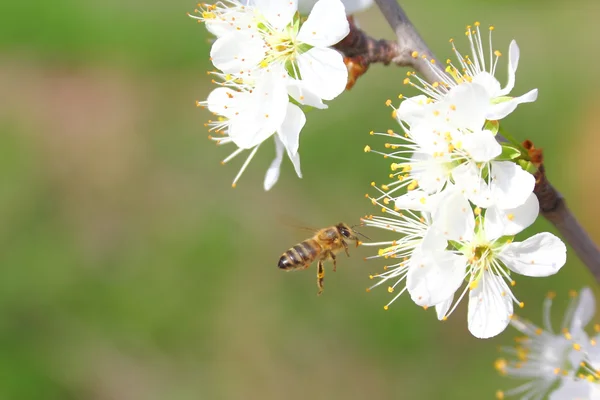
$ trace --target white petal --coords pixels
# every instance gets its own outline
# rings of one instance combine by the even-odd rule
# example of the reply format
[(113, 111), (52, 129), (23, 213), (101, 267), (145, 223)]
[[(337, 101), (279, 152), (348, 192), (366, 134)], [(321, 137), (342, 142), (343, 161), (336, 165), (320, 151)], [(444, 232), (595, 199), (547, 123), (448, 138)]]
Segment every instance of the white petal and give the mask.
[(312, 9), (308, 18), (301, 27), (297, 37), (298, 41), (309, 44), (316, 47), (327, 47), (336, 44), (349, 34), (349, 27), (344, 6), (340, 0), (319, 0)]
[(244, 148), (250, 148), (256, 146), (269, 137), (280, 127), (285, 118), (289, 101), (284, 81), (280, 77), (275, 74), (264, 75), (252, 92), (251, 97), (245, 98), (243, 104), (238, 104), (236, 111), (237, 115), (230, 119), (229, 135), (234, 143), (239, 147)]
[(419, 95), (414, 97), (406, 98), (401, 102), (396, 114), (396, 118), (400, 121), (404, 121), (410, 125), (413, 125), (417, 121), (423, 118), (429, 109), (430, 103), (428, 105), (428, 100), (427, 96), (423, 95)]
[(315, 94), (309, 91), (302, 82), (291, 78), (288, 82), (288, 94), (298, 102), (298, 103), (319, 109), (326, 109), (329, 107), (323, 103), (321, 98)]
[(265, 57), (265, 44), (260, 37), (242, 32), (236, 32), (220, 37), (214, 42), (211, 48), (210, 54), (213, 65), (225, 73), (239, 73), (246, 70), (253, 69)]
[(573, 315), (571, 323), (571, 327), (570, 331), (575, 333), (582, 331), (585, 327), (592, 319), (595, 313), (595, 299), (591, 289), (586, 287), (581, 290), (576, 308)]
[[(373, 4), (373, 0), (343, 0), (345, 11), (347, 15), (353, 14), (364, 10), (369, 7)], [(298, 6), (300, 13), (304, 14), (308, 14), (314, 5), (318, 0), (299, 0)]]
[(568, 379), (561, 379), (561, 385), (549, 395), (548, 400), (598, 400), (598, 397), (592, 397), (593, 389), (593, 385), (595, 385), (584, 379), (578, 380)]
[(290, 155), (288, 152), (288, 156), (292, 162), (293, 165), (296, 173), (299, 178), (302, 178), (301, 168), (300, 167), (300, 157), (299, 153), (294, 154), (296, 155)]
[(538, 93), (537, 89), (534, 89), (521, 96), (512, 98), (509, 100), (498, 103), (492, 104), (489, 108), (486, 114), (486, 119), (491, 120), (497, 120), (501, 119), (505, 117), (509, 114), (514, 111), (519, 104), (526, 103), (534, 102), (537, 98)]
[(531, 225), (536, 219), (539, 213), (539, 203), (537, 197), (532, 192), (523, 205), (512, 209), (501, 209), (495, 206), (491, 207), (486, 210), (484, 224), (484, 228), (487, 240), (493, 240), (505, 235), (515, 235)]
[(441, 303), (437, 304), (435, 307), (438, 320), (442, 320), (446, 315), (446, 314), (450, 308), (454, 299), (454, 296), (451, 296), (451, 297)]
[(410, 176), (417, 181), (421, 189), (428, 193), (440, 192), (448, 180), (449, 174), (444, 160), (439, 157), (434, 157), (428, 153), (417, 150), (412, 156), (410, 162), (412, 169), (410, 173)]
[(236, 91), (225, 87), (220, 87), (212, 90), (206, 101), (208, 110), (213, 113), (229, 118), (235, 115), (235, 107), (232, 106), (238, 96), (241, 98), (245, 96), (249, 96), (249, 93)]
[(533, 175), (523, 169), (518, 165), (510, 161), (493, 161), (491, 164), (491, 180), (490, 187), (497, 206), (505, 209), (515, 208), (525, 203), (533, 191), (535, 184), (535, 179)]
[(498, 256), (505, 264), (509, 269), (522, 275), (534, 277), (542, 277), (555, 274), (566, 263), (566, 248), (563, 242), (555, 236), (547, 232), (543, 232), (535, 235), (522, 242), (511, 243), (505, 246)]
[(286, 115), (282, 125), (277, 131), (281, 141), (290, 155), (297, 155), (299, 144), (299, 134), (306, 122), (306, 117), (302, 110), (297, 106), (288, 102)]
[(285, 27), (293, 21), (293, 17), (297, 10), (297, 0), (253, 0), (253, 2), (274, 29), (281, 32)]
[(515, 83), (515, 77), (519, 61), (519, 57), (520, 53), (519, 48), (515, 40), (512, 40), (509, 46), (509, 52), (508, 75), (508, 81), (506, 87), (499, 92), (498, 96), (503, 96), (508, 95), (513, 88)]
[(494, 135), (489, 130), (484, 130), (465, 135), (462, 139), (463, 147), (469, 154), (472, 159), (477, 162), (486, 162), (490, 161), (502, 153), (502, 147), (497, 141)]
[(408, 191), (406, 194), (402, 195), (395, 199), (395, 207), (400, 209), (409, 210), (431, 212), (437, 208), (442, 197), (442, 193), (439, 193), (431, 195), (421, 190)]
[(462, 164), (452, 170), (452, 176), (456, 185), (464, 194), (467, 198), (477, 206), (482, 208), (486, 208), (492, 205), (494, 201), (492, 194), (488, 185), (481, 177), (481, 171), (474, 162), (467, 162), (469, 163)]
[(478, 83), (466, 83), (453, 87), (443, 100), (444, 104), (440, 105), (447, 113), (450, 123), (457, 128), (465, 128), (474, 131), (481, 131), (485, 122), (485, 116), (491, 97), (486, 88)]
[(348, 72), (341, 54), (335, 50), (327, 48), (319, 48), (315, 47), (304, 53), (298, 56), (297, 60), (302, 80), (309, 90), (325, 100), (332, 100), (344, 91), (347, 83)]
[(433, 214), (433, 223), (435, 227), (441, 231), (446, 238), (450, 240), (469, 241), (474, 236), (475, 221), (474, 214), (468, 201), (462, 193), (458, 190), (445, 190), (445, 195), (439, 202), (438, 210)]
[(283, 158), (284, 150), (284, 146), (280, 139), (275, 135), (275, 144), (276, 156), (269, 167), (265, 176), (264, 185), (264, 190), (267, 191), (271, 189), (277, 181), (279, 177), (280, 173), (280, 168)]
[(495, 336), (502, 332), (507, 326), (513, 313), (513, 306), (510, 290), (502, 278), (485, 272), (477, 287), (471, 290), (469, 294), (468, 317), (468, 329), (475, 337), (483, 339)]
[(420, 306), (431, 306), (436, 305), (446, 300), (453, 295), (463, 282), (465, 274), (466, 260), (464, 257), (445, 251), (437, 252), (430, 252), (423, 248), (423, 252), (414, 252), (410, 262), (409, 271), (407, 275), (407, 288), (413, 301)]

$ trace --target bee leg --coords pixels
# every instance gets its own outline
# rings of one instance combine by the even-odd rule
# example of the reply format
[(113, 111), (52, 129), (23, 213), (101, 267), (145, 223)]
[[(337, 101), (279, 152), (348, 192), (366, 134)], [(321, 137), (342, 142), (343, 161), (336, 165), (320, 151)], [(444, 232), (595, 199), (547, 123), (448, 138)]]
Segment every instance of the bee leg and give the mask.
[(318, 296), (319, 294), (320, 296), (323, 291), (323, 282), (325, 273), (324, 270), (323, 263), (324, 265), (323, 260), (319, 260), (318, 262), (317, 277), (317, 284), (319, 289)]
[(329, 256), (331, 257), (333, 264), (333, 272), (336, 272), (336, 266), (337, 268), (336, 261), (336, 257), (333, 252), (329, 252)]
[(342, 243), (344, 247), (345, 253), (346, 253), (349, 258), (350, 256), (348, 248), (348, 244), (344, 241), (342, 241)]

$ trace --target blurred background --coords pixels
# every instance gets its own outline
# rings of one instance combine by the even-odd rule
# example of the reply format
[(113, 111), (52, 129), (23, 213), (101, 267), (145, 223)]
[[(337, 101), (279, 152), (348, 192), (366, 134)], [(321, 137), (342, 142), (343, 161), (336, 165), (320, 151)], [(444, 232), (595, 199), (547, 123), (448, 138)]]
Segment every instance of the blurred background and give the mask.
[[(407, 70), (377, 65), (324, 111), (310, 113), (301, 137), (303, 179), (296, 178), (289, 160), (284, 161), (280, 182), (267, 194), (262, 189), (263, 176), (275, 153), (270, 143), (262, 147), (235, 189), (230, 185), (243, 160), (220, 166), (233, 147), (214, 147), (203, 124), (210, 116), (193, 103), (209, 95), (209, 37), (203, 27), (185, 15), (196, 7), (192, 1), (62, 0), (51, 2), (5, 1), (0, 8), (0, 124), (0, 399), (216, 399), (493, 399), (496, 390), (517, 385), (493, 371), (498, 346), (511, 344), (516, 333), (512, 328), (493, 340), (476, 340), (467, 331), (465, 301), (446, 323), (436, 321), (434, 310), (423, 311), (405, 296), (384, 312), (390, 294), (384, 289), (367, 293), (368, 275), (381, 269), (380, 261), (363, 262), (374, 248), (352, 249), (351, 259), (341, 255), (337, 273), (327, 272), (324, 295), (316, 297), (315, 270), (283, 274), (275, 265), (282, 252), (308, 235), (281, 222), (287, 217), (321, 228), (342, 221), (356, 224), (360, 216), (376, 211), (364, 197), (371, 181), (385, 182), (389, 165), (376, 155), (363, 153), (364, 145), (383, 146), (367, 132), (396, 128), (384, 100), (414, 94), (401, 84)], [(598, 48), (600, 4), (596, 0), (406, 1), (402, 4), (434, 52), (443, 60), (451, 55), (448, 39), (455, 36), (460, 49), (465, 49), (464, 26), (478, 20), (484, 26), (495, 24), (494, 47), (505, 53), (513, 37), (522, 48), (515, 95), (539, 87), (539, 101), (519, 107), (503, 125), (517, 137), (528, 138), (545, 151), (547, 172), (596, 241), (600, 243), (600, 181), (594, 176), (600, 165)], [(559, 275), (542, 279), (520, 278), (514, 292), (527, 305), (520, 314), (540, 323), (542, 298), (549, 289), (557, 291), (556, 320), (567, 305), (568, 290), (590, 285), (599, 294), (591, 275), (572, 253)], [(361, 26), (374, 37), (393, 37), (383, 17), (373, 8), (358, 16)], [(541, 218), (530, 232), (554, 229)], [(378, 241), (387, 238), (384, 232), (364, 231)], [(499, 77), (505, 82), (506, 56)]]

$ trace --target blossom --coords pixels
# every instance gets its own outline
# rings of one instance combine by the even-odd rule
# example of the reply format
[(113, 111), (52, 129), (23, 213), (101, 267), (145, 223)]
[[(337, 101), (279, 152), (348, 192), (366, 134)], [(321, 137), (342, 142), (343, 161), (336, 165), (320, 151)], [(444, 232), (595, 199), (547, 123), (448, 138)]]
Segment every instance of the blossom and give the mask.
[(388, 283), (387, 289), (390, 294), (396, 292), (392, 300), (383, 307), (386, 309), (407, 290), (405, 281), (410, 267), (414, 265), (412, 258), (422, 258), (422, 246), (428, 246), (433, 247), (436, 237), (430, 234), (431, 215), (427, 212), (414, 212), (408, 209), (402, 212), (396, 207), (391, 207), (389, 198), (385, 197), (381, 203), (375, 198), (367, 196), (373, 204), (381, 207), (382, 212), (386, 213), (390, 217), (367, 215), (360, 220), (364, 226), (382, 229), (392, 232), (400, 237), (391, 241), (373, 242), (365, 242), (361, 245), (380, 247), (377, 255), (368, 257), (367, 259), (383, 258), (392, 262), (383, 267), (384, 272), (370, 275), (370, 279), (377, 279), (377, 282), (366, 290), (368, 291), (383, 284)]
[[(505, 329), (513, 313), (513, 302), (523, 306), (512, 293), (508, 285), (515, 285), (511, 272), (538, 278), (555, 274), (566, 262), (566, 247), (557, 237), (549, 233), (539, 233), (521, 242), (513, 242), (513, 236), (532, 223), (537, 215), (538, 203), (533, 193), (525, 203), (507, 214), (499, 214), (493, 210), (491, 215), (481, 213), (478, 209), (472, 210), (469, 203), (456, 189), (443, 198), (444, 205), (433, 217), (433, 226), (447, 242), (446, 248), (440, 252), (440, 247), (423, 248), (424, 257), (418, 261), (418, 267), (409, 269), (407, 276), (407, 288), (414, 302), (422, 306), (438, 306), (438, 315), (442, 320), (448, 317), (467, 293), (469, 298), (468, 317), (468, 329), (477, 338), (494, 337)], [(453, 297), (466, 279), (467, 284), (452, 307)]]
[(319, 0), (313, 8), (307, 20), (301, 24), (296, 15), (297, 1), (284, 1), (254, 0), (252, 4), (244, 8), (253, 10), (254, 29), (235, 30), (217, 38), (211, 49), (211, 59), (215, 67), (226, 73), (248, 76), (252, 76), (258, 72), (278, 66), (289, 79), (301, 81), (304, 89), (324, 100), (332, 100), (344, 91), (347, 81), (347, 70), (341, 54), (330, 47), (344, 38), (349, 32), (349, 26), (345, 15), (344, 6), (340, 0)]
[[(476, 22), (474, 26), (467, 26), (466, 35), (468, 39), (471, 55), (462, 55), (456, 47), (452, 38), (450, 41), (457, 60), (456, 66), (449, 58), (444, 73), (436, 66), (435, 60), (431, 60), (430, 67), (435, 74), (438, 80), (430, 84), (412, 73), (405, 79), (405, 83), (416, 87), (425, 94), (402, 103), (399, 109), (399, 118), (409, 121), (428, 111), (434, 107), (431, 105), (443, 100), (464, 83), (476, 83), (484, 89), (481, 95), (481, 104), (484, 117), (488, 120), (499, 120), (511, 113), (521, 103), (534, 102), (537, 98), (537, 88), (521, 96), (515, 97), (508, 96), (514, 87), (520, 54), (519, 48), (515, 41), (511, 41), (508, 51), (508, 83), (503, 88), (495, 76), (496, 68), (502, 53), (492, 48), (492, 39), (493, 25), (489, 29), (489, 48), (486, 53), (480, 30), (480, 23)], [(419, 54), (413, 54), (415, 58)]]
[(367, 147), (368, 151), (379, 153), (394, 160), (391, 167), (395, 181), (387, 185), (392, 193), (405, 187), (410, 191), (420, 188), (426, 196), (443, 191), (451, 182), (459, 187), (467, 198), (477, 206), (484, 208), (495, 206), (505, 209), (515, 208), (523, 204), (533, 191), (536, 178), (512, 160), (499, 159), (504, 149), (497, 141), (493, 132), (487, 129), (476, 128), (483, 126), (485, 119), (477, 116), (477, 97), (484, 89), (478, 84), (465, 84), (456, 89), (451, 98), (452, 105), (444, 108), (444, 113), (437, 109), (428, 116), (416, 121), (410, 127), (398, 120), (406, 134), (402, 136), (392, 131), (377, 134), (389, 137), (394, 140), (384, 145), (393, 151), (387, 152), (379, 152)]
[(262, 143), (275, 133), (276, 156), (265, 177), (264, 187), (267, 191), (275, 184), (279, 176), (279, 170), (283, 157), (283, 149), (287, 151), (288, 156), (294, 165), (297, 175), (301, 177), (299, 154), (299, 134), (306, 121), (306, 117), (300, 108), (290, 102), (284, 86), (277, 84), (275, 79), (261, 79), (253, 86), (242, 81), (229, 79), (220, 87), (212, 91), (205, 102), (198, 102), (198, 105), (207, 107), (210, 111), (219, 116), (218, 120), (208, 122), (209, 130), (219, 133), (220, 137), (209, 136), (219, 144), (233, 143), (238, 146), (237, 150), (222, 161), (224, 165), (245, 150), (251, 149), (250, 154), (232, 183), (234, 187)]
[(573, 399), (580, 395), (586, 399), (592, 399), (583, 395), (595, 391), (598, 385), (590, 386), (587, 380), (576, 381), (574, 377), (580, 368), (580, 364), (586, 357), (586, 349), (591, 343), (583, 329), (590, 321), (594, 315), (595, 301), (590, 288), (584, 288), (579, 295), (574, 291), (570, 292), (572, 299), (565, 314), (560, 331), (556, 332), (552, 328), (550, 311), (555, 294), (551, 293), (545, 298), (543, 312), (543, 328), (523, 319), (513, 316), (509, 323), (525, 336), (516, 338), (516, 347), (504, 347), (500, 349), (512, 359), (501, 358), (496, 361), (495, 367), (502, 375), (527, 381), (511, 390), (497, 392), (497, 398), (515, 397), (533, 399), (545, 398), (558, 381), (562, 386), (551, 394), (550, 399)]
[(301, 177), (299, 154), (299, 135), (307, 120), (301, 106), (309, 106), (320, 109), (328, 108), (322, 100), (332, 100), (346, 88), (347, 71), (340, 53), (330, 47), (348, 34), (349, 28), (341, 0), (319, 0), (314, 6), (308, 18), (302, 23), (297, 13), (297, 1), (245, 0), (227, 0), (211, 5), (202, 5), (194, 18), (206, 24), (208, 30), (217, 37), (211, 48), (211, 61), (220, 71), (211, 72), (216, 78), (213, 82), (220, 86), (211, 92), (206, 101), (199, 101), (198, 105), (205, 107), (219, 118), (207, 123), (209, 131), (219, 133), (220, 137), (209, 136), (219, 144), (233, 143), (239, 148), (222, 161), (227, 163), (245, 150), (251, 150), (249, 155), (233, 182), (234, 186), (263, 142), (275, 134), (275, 157), (265, 176), (264, 189), (268, 190), (278, 181), (284, 150), (288, 154), (299, 177)]

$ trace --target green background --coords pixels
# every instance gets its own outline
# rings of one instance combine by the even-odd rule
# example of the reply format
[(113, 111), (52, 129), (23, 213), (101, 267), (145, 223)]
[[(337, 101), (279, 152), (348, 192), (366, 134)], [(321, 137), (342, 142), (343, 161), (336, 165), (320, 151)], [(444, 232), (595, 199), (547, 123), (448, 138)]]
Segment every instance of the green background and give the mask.
[[(219, 166), (234, 146), (217, 147), (207, 139), (206, 112), (195, 107), (194, 101), (205, 99), (212, 87), (206, 74), (210, 39), (204, 28), (186, 16), (195, 6), (191, 1), (61, 0), (53, 2), (7, 1), (0, 3), (0, 170), (0, 399), (440, 399), (492, 399), (496, 390), (517, 384), (496, 374), (493, 368), (498, 346), (510, 344), (515, 333), (511, 328), (493, 340), (476, 340), (467, 331), (465, 301), (446, 323), (437, 322), (433, 310), (423, 311), (404, 296), (384, 312), (389, 295), (384, 288), (367, 294), (368, 275), (381, 269), (382, 261), (362, 261), (374, 248), (352, 249), (351, 258), (341, 257), (336, 275), (328, 269), (323, 296), (316, 297), (315, 270), (286, 274), (275, 267), (281, 252), (307, 236), (282, 222), (289, 218), (318, 228), (342, 221), (357, 223), (360, 216), (376, 211), (364, 197), (371, 181), (386, 182), (389, 163), (362, 150), (366, 144), (382, 149), (383, 141), (368, 135), (369, 130), (397, 129), (384, 100), (414, 93), (401, 84), (407, 70), (374, 65), (355, 87), (330, 103), (330, 110), (310, 112), (301, 139), (303, 179), (297, 179), (287, 159), (279, 183), (267, 194), (262, 189), (263, 176), (274, 154), (271, 142), (262, 147), (235, 189), (230, 185), (243, 159)], [(477, 20), (495, 25), (494, 48), (506, 53), (510, 39), (517, 38), (522, 55), (514, 95), (539, 87), (539, 101), (521, 106), (503, 124), (509, 131), (544, 148), (548, 175), (597, 242), (600, 238), (597, 179), (600, 117), (597, 1), (405, 1), (404, 7), (440, 60), (450, 56), (449, 37), (465, 50), (464, 26)], [(596, 284), (591, 275), (571, 252), (567, 264), (556, 276), (541, 279), (519, 278), (514, 292), (526, 305), (521, 314), (540, 323), (542, 298), (549, 289), (557, 291), (556, 316), (566, 307), (568, 290)], [(375, 8), (359, 16), (360, 25), (373, 36), (392, 38), (392, 32)], [(540, 220), (531, 231), (554, 230), (546, 221)], [(373, 229), (364, 232), (379, 241), (389, 237)], [(506, 56), (499, 64), (499, 78), (505, 82)]]

